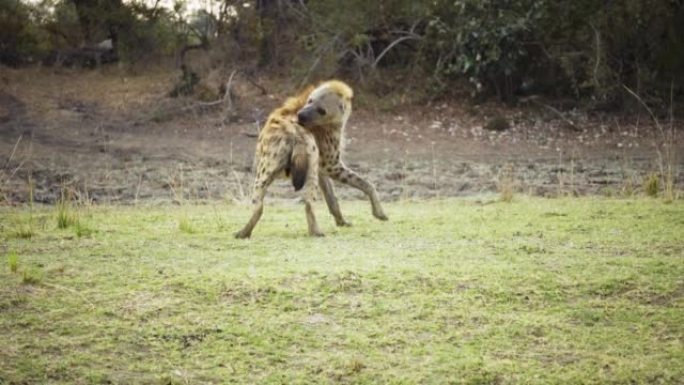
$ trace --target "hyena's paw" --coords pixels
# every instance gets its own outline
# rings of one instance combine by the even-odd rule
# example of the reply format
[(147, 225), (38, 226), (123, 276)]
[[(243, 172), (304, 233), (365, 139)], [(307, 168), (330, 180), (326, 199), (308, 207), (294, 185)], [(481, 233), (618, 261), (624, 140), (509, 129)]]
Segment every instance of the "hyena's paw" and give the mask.
[(335, 222), (338, 227), (351, 227), (352, 225), (352, 223), (347, 221), (343, 219)]
[(388, 219), (388, 217), (383, 213), (385, 212), (379, 211), (374, 211), (373, 214), (373, 216), (380, 220), (385, 221), (389, 220)]
[(246, 239), (250, 238), (251, 234), (250, 232), (246, 232), (245, 230), (241, 230), (241, 231), (236, 232), (233, 234), (236, 239)]
[(309, 234), (312, 237), (324, 237), (325, 235), (322, 231), (318, 230), (314, 231), (310, 231)]

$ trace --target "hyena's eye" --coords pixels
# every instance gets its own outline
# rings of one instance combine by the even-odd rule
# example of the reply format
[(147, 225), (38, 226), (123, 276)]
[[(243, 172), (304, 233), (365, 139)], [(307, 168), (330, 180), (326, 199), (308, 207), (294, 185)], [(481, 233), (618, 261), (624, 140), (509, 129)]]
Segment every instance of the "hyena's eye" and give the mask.
[(307, 104), (311, 104), (313, 101), (311, 98), (307, 101)]
[(339, 104), (339, 107), (340, 111), (344, 112), (344, 104)]
[(320, 107), (317, 110), (318, 114), (322, 115), (320, 116), (325, 116), (326, 114), (326, 110), (324, 108)]

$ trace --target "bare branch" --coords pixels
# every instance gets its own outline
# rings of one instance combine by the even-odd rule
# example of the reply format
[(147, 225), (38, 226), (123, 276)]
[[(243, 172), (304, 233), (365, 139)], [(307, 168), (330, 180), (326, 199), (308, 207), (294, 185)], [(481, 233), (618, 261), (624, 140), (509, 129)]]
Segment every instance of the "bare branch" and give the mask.
[(338, 39), (341, 33), (337, 33), (330, 41), (320, 47), (318, 55), (312, 64), (300, 83), (299, 84), (299, 88), (304, 86), (308, 80), (310, 75), (320, 62), (324, 54), (334, 46)]
[(595, 63), (593, 71), (593, 76), (594, 82), (596, 87), (600, 87), (598, 76), (598, 71), (600, 63), (600, 45), (601, 41), (600, 34), (599, 30), (592, 24), (590, 24), (591, 28), (593, 29), (595, 34), (596, 56)]
[(20, 142), (22, 141), (23, 135), (20, 135), (14, 146), (12, 151), (6, 163), (4, 168), (7, 168), (12, 160)]
[(631, 95), (635, 97), (640, 104), (645, 108), (655, 123), (657, 128), (658, 128), (662, 136), (665, 137), (665, 135), (663, 129), (654, 113), (643, 100), (642, 98), (628, 87), (626, 85), (622, 85)]
[[(660, 145), (659, 145), (654, 136), (654, 145), (658, 158), (659, 162), (658, 163), (660, 170), (661, 175), (665, 176), (666, 175), (671, 176), (671, 173), (665, 174), (665, 160), (667, 163), (669, 168), (670, 153), (670, 147), (669, 149), (667, 138), (661, 124), (653, 112), (638, 94), (625, 85), (623, 86), (647, 111), (651, 117), (655, 124), (661, 136), (663, 142), (663, 146), (665, 151), (665, 156), (663, 156)], [(667, 171), (671, 171), (670, 167)]]
[(236, 75), (237, 70), (233, 70), (226, 84), (226, 88), (225, 93), (223, 99), (228, 101), (229, 103), (229, 109), (233, 109), (233, 103), (231, 97), (231, 91), (232, 83), (235, 73)]
[(410, 34), (401, 37), (397, 39), (388, 45), (378, 56), (375, 60), (372, 65), (372, 68), (375, 69), (380, 61), (389, 50), (398, 44), (404, 41), (409, 40), (419, 40), (423, 38), (420, 35)]

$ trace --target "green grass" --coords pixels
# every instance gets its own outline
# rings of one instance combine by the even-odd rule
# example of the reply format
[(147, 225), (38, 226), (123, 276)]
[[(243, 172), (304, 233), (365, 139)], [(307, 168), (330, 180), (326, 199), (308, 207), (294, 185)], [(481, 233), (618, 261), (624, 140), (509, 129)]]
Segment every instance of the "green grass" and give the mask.
[[(251, 240), (234, 240), (231, 234), (247, 221), (249, 208), (230, 205), (185, 205), (182, 210), (195, 232), (179, 231), (177, 207), (91, 207), (85, 216), (92, 231), (87, 238), (49, 226), (29, 239), (13, 237), (10, 225), (29, 213), (0, 207), (0, 244), (22, 257), (19, 272), (28, 271), (31, 283), (6, 268), (0, 270), (0, 384), (46, 383), (55, 384), (195, 384), (202, 383), (307, 384), (344, 383), (365, 384), (682, 384), (684, 368), (684, 201), (667, 204), (651, 199), (533, 199), (522, 196), (509, 203), (462, 200), (393, 203), (386, 206), (390, 222), (373, 221), (367, 202), (341, 202), (354, 227), (337, 229), (321, 202), (315, 207), (326, 238), (307, 238), (303, 206), (283, 203), (269, 204)], [(35, 208), (33, 214), (38, 222), (54, 218), (53, 208)]]
[(31, 267), (22, 271), (22, 276), (21, 283), (28, 285), (34, 285), (40, 283), (43, 277), (43, 273), (39, 268), (35, 267)]
[(77, 221), (74, 225), (74, 233), (77, 237), (81, 238), (82, 237), (90, 237), (96, 231), (92, 229), (92, 228), (85, 224), (80, 221)]
[(57, 205), (57, 226), (61, 229), (65, 229), (78, 223), (78, 218), (76, 213), (69, 202), (62, 199)]
[(197, 231), (195, 227), (187, 216), (184, 215), (179, 218), (178, 223), (178, 229), (182, 232), (188, 234), (193, 234)]
[(18, 271), (19, 261), (18, 256), (16, 252), (10, 251), (7, 255), (7, 260), (8, 266), (10, 273), (15, 273)]

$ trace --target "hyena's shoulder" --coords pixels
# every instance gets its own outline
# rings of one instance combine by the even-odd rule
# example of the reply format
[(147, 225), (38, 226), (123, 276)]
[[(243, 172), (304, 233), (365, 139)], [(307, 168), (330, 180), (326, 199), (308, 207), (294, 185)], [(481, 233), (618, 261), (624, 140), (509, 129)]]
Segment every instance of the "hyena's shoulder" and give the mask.
[(259, 137), (259, 141), (268, 141), (270, 138), (279, 136), (296, 134), (297, 128), (297, 124), (292, 117), (271, 114), (261, 131)]
[(314, 86), (308, 86), (296, 95), (288, 98), (281, 106), (272, 111), (262, 129), (259, 138), (260, 141), (267, 141), (273, 136), (297, 134), (299, 126), (296, 120), (297, 111), (306, 105), (307, 99)]

